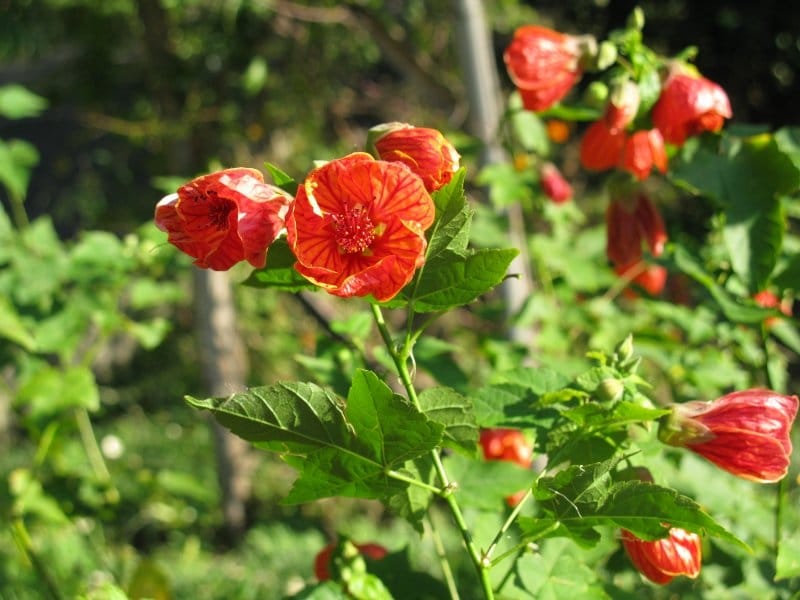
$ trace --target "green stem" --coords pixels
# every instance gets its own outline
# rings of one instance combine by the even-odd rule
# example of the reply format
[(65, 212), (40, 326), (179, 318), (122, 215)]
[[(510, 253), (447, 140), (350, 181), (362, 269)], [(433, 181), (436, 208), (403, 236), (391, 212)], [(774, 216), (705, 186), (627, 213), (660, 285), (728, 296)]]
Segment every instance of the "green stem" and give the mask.
[(62, 596), (58, 586), (47, 569), (43, 561), (36, 551), (26, 527), (24, 521), (20, 516), (12, 520), (11, 527), (12, 536), (20, 549), (29, 561), (43, 582), (46, 589), (50, 597), (54, 600), (62, 600)]
[(438, 530), (433, 519), (432, 515), (428, 514), (424, 522), (425, 523), (433, 541), (435, 550), (439, 559), (442, 571), (451, 599), (452, 600), (460, 600), (460, 598), (453, 573), (449, 562), (445, 548)]
[(391, 478), (422, 488), (436, 495), (442, 495), (443, 490), (434, 486), (428, 484), (420, 480), (409, 477), (399, 472), (392, 470), (390, 470), (385, 473)]
[(17, 230), (23, 230), (29, 226), (29, 219), (25, 208), (23, 199), (13, 193), (9, 189), (9, 202), (15, 226), (16, 226)]
[(515, 506), (506, 520), (498, 531), (491, 543), (485, 552), (483, 557), (484, 561), (490, 560), (493, 553), (500, 541), (516, 519), (525, 503), (532, 497), (532, 491), (530, 488), (516, 506)]
[(109, 486), (106, 491), (106, 499), (115, 504), (119, 499), (119, 491), (113, 486), (111, 476), (99, 447), (88, 412), (85, 408), (77, 408), (75, 411), (75, 416), (81, 439), (90, 464), (95, 475), (102, 483)]
[[(433, 448), (431, 455), (434, 467), (443, 489), (440, 495), (446, 502), (478, 575), (486, 600), (494, 600), (494, 595), (489, 575), (489, 569), (488, 564), (484, 562), (472, 538), (459, 506), (453, 494), (454, 486), (450, 481), (438, 450)], [(379, 306), (370, 304), (374, 320), (386, 347), (391, 356), (399, 377), (410, 401), (422, 413), (421, 406), (407, 365), (410, 349), (408, 342), (400, 349), (396, 347)]]

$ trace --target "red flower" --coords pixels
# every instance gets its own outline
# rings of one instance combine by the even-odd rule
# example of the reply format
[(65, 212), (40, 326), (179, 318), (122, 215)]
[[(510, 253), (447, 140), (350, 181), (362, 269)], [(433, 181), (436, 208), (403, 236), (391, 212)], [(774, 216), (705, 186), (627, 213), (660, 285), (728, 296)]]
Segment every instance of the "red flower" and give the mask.
[(343, 158), (331, 161), (311, 172), (299, 188), (286, 220), (288, 242), (297, 259), (295, 269), (306, 278), (334, 295), (345, 297), (373, 295), (377, 301), (386, 301), (395, 296), (411, 279), (416, 269), (423, 264), (426, 246), (425, 231), (434, 221), (435, 207), (420, 178), (402, 164), (375, 160), (367, 153), (354, 153)]
[[(631, 281), (643, 289), (652, 296), (657, 296), (663, 291), (667, 280), (667, 269), (661, 265), (649, 264), (642, 260), (629, 265), (624, 265), (615, 267), (615, 272), (621, 277), (631, 277)], [(626, 297), (633, 298), (637, 296), (636, 292), (627, 287), (625, 293)]]
[(664, 173), (667, 168), (667, 157), (661, 132), (657, 129), (637, 131), (627, 138), (620, 160), (619, 167), (631, 173), (640, 181), (648, 177), (653, 167)]
[(374, 142), (377, 155), (381, 160), (403, 163), (423, 179), (426, 189), (430, 192), (438, 190), (452, 179), (452, 175), (459, 169), (460, 156), (453, 145), (438, 131), (434, 129), (416, 127), (400, 123), (390, 123), (372, 128), (370, 134), (377, 136)]
[[(781, 301), (775, 294), (768, 290), (763, 290), (753, 296), (753, 300), (760, 306), (766, 308), (778, 308), (785, 316), (792, 316), (792, 308), (791, 301), (785, 302)], [(767, 317), (764, 322), (767, 327), (771, 327), (777, 323), (780, 317)]]
[(688, 137), (707, 131), (716, 132), (722, 128), (724, 120), (732, 117), (732, 110), (727, 94), (719, 85), (705, 78), (689, 74), (684, 67), (676, 67), (667, 79), (660, 96), (652, 111), (653, 124), (662, 132), (665, 141), (677, 145), (682, 145)]
[(625, 550), (637, 570), (654, 583), (661, 585), (667, 584), (676, 576), (682, 575), (695, 579), (700, 573), (702, 556), (701, 549), (701, 540), (697, 534), (673, 527), (669, 531), (668, 537), (652, 541), (646, 541), (638, 538), (628, 530), (622, 530), (622, 543)]
[(585, 169), (600, 171), (615, 168), (620, 162), (626, 142), (626, 135), (623, 129), (611, 129), (605, 119), (600, 119), (589, 126), (585, 132), (580, 145), (580, 160)]
[(179, 188), (178, 192), (167, 196), (158, 203), (155, 210), (155, 222), (159, 229), (168, 233), (168, 241), (185, 253), (193, 257), (197, 266), (217, 270), (226, 270), (245, 259), (258, 269), (265, 265), (267, 249), (284, 227), (284, 219), (291, 197), (282, 190), (265, 183), (261, 172), (247, 168), (232, 168), (197, 178)]
[(643, 193), (636, 193), (634, 198), (623, 197), (612, 200), (606, 210), (607, 240), (606, 251), (608, 257), (617, 268), (627, 270), (642, 259), (642, 242), (646, 243), (651, 254), (656, 257), (661, 255), (668, 238), (662, 217), (649, 197)]
[(545, 195), (555, 203), (560, 204), (569, 201), (572, 197), (573, 191), (571, 186), (555, 165), (549, 162), (545, 162), (540, 169), (541, 185)]
[[(480, 442), (485, 460), (499, 460), (513, 462), (527, 469), (532, 466), (532, 448), (522, 432), (515, 429), (499, 428), (482, 429), (480, 433)], [(506, 498), (507, 504), (512, 507), (517, 506), (527, 492), (521, 491)]]
[(565, 96), (580, 78), (582, 71), (579, 62), (581, 50), (578, 38), (536, 25), (527, 25), (517, 29), (511, 42), (504, 52), (504, 60), (509, 76), (519, 91), (525, 108), (532, 111), (543, 111), (555, 104)]
[[(314, 562), (314, 572), (316, 577), (319, 582), (323, 582), (331, 579), (331, 559), (338, 542), (331, 542), (324, 547), (315, 557)], [(366, 543), (362, 544), (354, 543), (353, 545), (358, 551), (362, 555), (373, 560), (382, 560), (388, 554), (388, 550), (384, 547), (378, 544), (372, 543)]]
[(670, 445), (684, 447), (702, 456), (728, 472), (746, 479), (762, 483), (777, 482), (785, 476), (789, 465), (792, 448), (790, 430), (798, 410), (798, 396), (785, 396), (766, 389), (751, 389), (726, 395), (712, 402), (690, 402), (673, 406), (672, 412), (662, 424), (659, 430), (659, 439)]

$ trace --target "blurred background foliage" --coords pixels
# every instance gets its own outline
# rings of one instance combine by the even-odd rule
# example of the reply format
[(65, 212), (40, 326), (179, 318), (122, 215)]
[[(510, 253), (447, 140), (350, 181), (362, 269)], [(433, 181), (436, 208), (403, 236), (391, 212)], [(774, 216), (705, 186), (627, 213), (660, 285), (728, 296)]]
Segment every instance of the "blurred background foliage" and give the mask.
[[(287, 466), (266, 457), (258, 461), (247, 506), (247, 531), (233, 541), (224, 536), (210, 427), (181, 400), (203, 386), (193, 327), (189, 260), (173, 251), (150, 222), (156, 200), (192, 176), (230, 165), (262, 168), (266, 160), (300, 178), (314, 161), (361, 149), (367, 127), (391, 120), (439, 128), (457, 143), (473, 178), (477, 144), (467, 133), (469, 112), (454, 42), (452, 3), (442, 0), (277, 1), (273, 0), (0, 0), (0, 196), (5, 210), (0, 219), (0, 507), (10, 526), (0, 530), (0, 598), (278, 598), (311, 580), (313, 554), (337, 532), (399, 550), (409, 544), (416, 569), (435, 564), (433, 547), (371, 503), (331, 500), (297, 507), (280, 505), (293, 477)], [(773, 337), (766, 353), (758, 330), (724, 321), (711, 307), (670, 303), (684, 291), (673, 287), (667, 299), (616, 300), (615, 278), (605, 261), (599, 181), (578, 169), (576, 132), (558, 151), (562, 168), (579, 193), (573, 206), (554, 208), (531, 186), (523, 194), (531, 232), (529, 247), (541, 290), (526, 306), (519, 324), (536, 329), (537, 361), (570, 374), (585, 368), (587, 348), (610, 349), (631, 330), (659, 400), (709, 398), (723, 390), (762, 383), (768, 356), (784, 389), (798, 390), (797, 348)], [(644, 1), (646, 43), (668, 56), (695, 44), (699, 70), (727, 89), (737, 122), (779, 127), (796, 123), (796, 100), (800, 92), (800, 8), (772, 0), (757, 3), (677, 0)], [(342, 377), (360, 358), (329, 343), (330, 335), (295, 297), (237, 286), (236, 301), (253, 384), (311, 377), (341, 390)], [(701, 464), (664, 453), (662, 475), (683, 490), (725, 504), (723, 522), (757, 547), (749, 559), (723, 547), (712, 551), (701, 590), (689, 582), (679, 590), (683, 598), (789, 598), (796, 578), (773, 583), (776, 566), (765, 558), (772, 542), (756, 508), (774, 504), (775, 495), (734, 481), (722, 491), (697, 486), (712, 477)], [(525, 359), (524, 349), (509, 343), (496, 323), (503, 313), (498, 298), (489, 298), (443, 320), (432, 331), (443, 336), (417, 349), (422, 375), (461, 390), (482, 383), (492, 369), (515, 366)], [(503, 49), (517, 25), (534, 22), (603, 38), (626, 20), (635, 3), (610, 0), (541, 1), (501, 0), (485, 3), (500, 73)], [(668, 597), (635, 579), (611, 538), (590, 556), (618, 597)], [(670, 230), (702, 242), (708, 234), (709, 206), (672, 200), (663, 211)], [(505, 244), (501, 193), (494, 203), (478, 205), (474, 242)], [(369, 346), (369, 325), (337, 304), (332, 329)], [(790, 541), (800, 551), (797, 516)], [(797, 252), (797, 238), (787, 237), (788, 251)], [(550, 543), (553, 554), (575, 552)], [(800, 498), (795, 480), (789, 507)], [(786, 210), (796, 218), (796, 200)]]

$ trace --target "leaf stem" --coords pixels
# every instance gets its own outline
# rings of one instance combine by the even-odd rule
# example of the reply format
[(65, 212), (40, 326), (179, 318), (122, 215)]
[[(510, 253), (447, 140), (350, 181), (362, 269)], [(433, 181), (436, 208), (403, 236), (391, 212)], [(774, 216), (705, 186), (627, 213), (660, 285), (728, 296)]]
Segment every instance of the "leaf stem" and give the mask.
[(447, 556), (445, 548), (438, 530), (430, 512), (425, 518), (424, 523), (432, 538), (435, 550), (440, 561), (442, 571), (451, 599), (452, 600), (460, 600), (460, 598), (453, 573)]
[[(489, 567), (488, 562), (484, 562), (472, 539), (469, 529), (453, 493), (456, 486), (450, 482), (449, 478), (440, 456), (438, 449), (432, 449), (431, 455), (436, 472), (443, 489), (439, 495), (444, 499), (458, 528), (465, 546), (478, 575), (484, 595), (486, 600), (494, 600), (494, 595), (489, 574)], [(400, 379), (409, 399), (418, 410), (422, 412), (421, 406), (407, 365), (407, 360), (410, 353), (409, 336), (402, 348), (398, 349), (390, 333), (380, 307), (375, 304), (370, 304), (374, 320), (386, 347), (390, 354)]]
[(385, 473), (391, 478), (419, 487), (439, 496), (443, 495), (443, 490), (434, 486), (428, 484), (418, 479), (413, 478), (394, 470), (390, 470)]
[(49, 595), (53, 600), (62, 600), (62, 596), (58, 586), (45, 566), (44, 562), (35, 549), (26, 527), (24, 521), (21, 517), (15, 517), (10, 524), (12, 535), (18, 546), (25, 556), (30, 562), (34, 569), (42, 580)]
[(502, 538), (514, 522), (525, 504), (532, 495), (532, 489), (528, 489), (525, 494), (516, 506), (515, 506), (506, 520), (498, 531), (491, 543), (483, 555), (483, 560), (487, 561), (491, 560), (491, 556)]

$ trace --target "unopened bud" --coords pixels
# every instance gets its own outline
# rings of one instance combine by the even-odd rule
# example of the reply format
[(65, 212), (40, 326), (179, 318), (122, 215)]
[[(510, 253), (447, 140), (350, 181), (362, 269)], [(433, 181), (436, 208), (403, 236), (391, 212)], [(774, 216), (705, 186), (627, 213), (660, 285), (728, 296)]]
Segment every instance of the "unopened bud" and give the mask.
[(612, 42), (608, 41), (604, 41), (600, 43), (596, 57), (595, 68), (599, 71), (605, 70), (614, 64), (618, 55), (616, 45)]
[(620, 380), (613, 378), (608, 378), (601, 381), (597, 388), (597, 393), (601, 401), (615, 401), (620, 399), (624, 392), (624, 385)]
[(633, 355), (633, 339), (630, 333), (624, 340), (619, 343), (615, 349), (615, 352), (621, 364), (628, 361)]
[(628, 28), (635, 29), (641, 31), (645, 24), (645, 18), (643, 10), (637, 6), (628, 17), (627, 24)]

